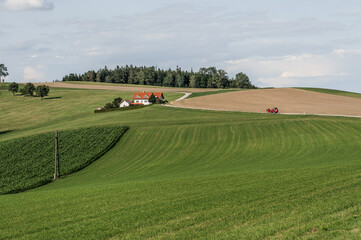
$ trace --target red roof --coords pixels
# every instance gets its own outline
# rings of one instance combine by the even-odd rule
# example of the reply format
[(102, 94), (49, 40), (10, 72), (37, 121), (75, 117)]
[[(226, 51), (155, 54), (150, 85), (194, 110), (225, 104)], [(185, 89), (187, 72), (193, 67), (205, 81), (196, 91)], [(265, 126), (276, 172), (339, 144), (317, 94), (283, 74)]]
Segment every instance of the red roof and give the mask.
[(149, 97), (153, 94), (156, 98), (157, 99), (163, 99), (163, 95), (162, 92), (135, 92), (133, 96), (133, 100), (140, 99), (149, 99)]

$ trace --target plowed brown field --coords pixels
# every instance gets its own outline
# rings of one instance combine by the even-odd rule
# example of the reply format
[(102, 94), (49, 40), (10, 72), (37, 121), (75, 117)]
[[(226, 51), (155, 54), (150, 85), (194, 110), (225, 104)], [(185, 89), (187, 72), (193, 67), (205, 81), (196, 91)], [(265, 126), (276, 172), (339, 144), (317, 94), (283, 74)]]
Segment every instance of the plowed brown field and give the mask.
[(267, 108), (279, 107), (281, 113), (321, 114), (340, 115), (361, 116), (361, 99), (320, 93), (297, 89), (289, 88), (283, 88), (279, 89), (261, 89), (244, 91), (230, 92), (187, 99), (180, 101), (171, 103), (176, 106), (187, 107), (202, 109), (226, 110), (250, 112), (266, 112)]

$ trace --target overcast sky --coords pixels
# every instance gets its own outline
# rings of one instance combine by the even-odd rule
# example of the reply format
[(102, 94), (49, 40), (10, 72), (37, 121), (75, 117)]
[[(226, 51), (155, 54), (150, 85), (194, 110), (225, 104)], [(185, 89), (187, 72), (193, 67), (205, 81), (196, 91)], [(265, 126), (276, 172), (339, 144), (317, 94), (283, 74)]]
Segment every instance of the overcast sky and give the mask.
[(6, 65), (10, 74), (7, 81), (25, 82), (30, 81), (51, 81), (58, 79), (69, 73), (82, 73), (88, 70), (98, 70), (106, 65), (111, 68), (128, 64), (149, 66), (153, 65), (165, 69), (179, 66), (186, 70), (212, 66), (226, 70), (231, 77), (240, 72), (246, 73), (254, 84), (263, 87), (271, 86), (276, 87), (301, 86), (332, 88), (361, 92), (361, 0), (223, 0), (155, 0), (151, 1), (139, 0), (126, 1), (108, 0), (0, 0), (0, 62)]

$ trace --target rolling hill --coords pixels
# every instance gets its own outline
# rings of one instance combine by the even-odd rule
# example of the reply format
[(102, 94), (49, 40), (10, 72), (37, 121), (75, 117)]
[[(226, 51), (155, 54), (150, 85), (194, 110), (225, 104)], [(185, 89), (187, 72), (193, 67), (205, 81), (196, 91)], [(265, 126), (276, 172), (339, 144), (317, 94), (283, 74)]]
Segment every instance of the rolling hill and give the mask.
[[(291, 238), (312, 239), (338, 238), (343, 239), (359, 239), (361, 220), (361, 174), (361, 119), (303, 115), (295, 116), (169, 108), (157, 106), (131, 111), (93, 114), (88, 111), (120, 93), (115, 91), (56, 89), (53, 94), (61, 98), (43, 101), (12, 96), (4, 91), (0, 91), (0, 100), (13, 104), (11, 109), (1, 106), (0, 111), (7, 111), (7, 116), (1, 115), (1, 120), (7, 124), (0, 129), (0, 141), (51, 131), (114, 124), (130, 126), (129, 129), (115, 146), (101, 158), (83, 170), (51, 184), (22, 193), (0, 196), (0, 214), (3, 220), (0, 224), (0, 238), (37, 239), (59, 238), (66, 239), (146, 239), (287, 239)], [(28, 110), (39, 114), (26, 120), (17, 109), (25, 103)], [(45, 113), (51, 108), (60, 108), (45, 120), (40, 113)], [(50, 107), (46, 101), (53, 101)], [(180, 95), (171, 95), (175, 99)]]

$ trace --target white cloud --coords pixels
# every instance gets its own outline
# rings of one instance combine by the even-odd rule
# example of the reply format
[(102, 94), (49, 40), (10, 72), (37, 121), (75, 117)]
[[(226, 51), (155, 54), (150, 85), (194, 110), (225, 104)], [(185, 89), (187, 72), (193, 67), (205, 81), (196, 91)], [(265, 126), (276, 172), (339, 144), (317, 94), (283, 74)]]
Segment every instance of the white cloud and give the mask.
[(42, 72), (41, 73), (39, 68), (37, 69), (27, 66), (24, 69), (24, 80), (27, 81), (34, 81), (38, 82), (46, 80), (45, 79), (44, 74)]
[(331, 53), (321, 55), (313, 54), (307, 54), (287, 56), (263, 58), (252, 58), (226, 61), (226, 71), (235, 73), (241, 71), (251, 74), (251, 80), (262, 86), (286, 87), (293, 86), (309, 86), (330, 83), (348, 75), (348, 71), (345, 62), (347, 59), (342, 59), (346, 53), (352, 56), (358, 55), (358, 50), (338, 50), (340, 49), (332, 51)]
[(5, 0), (4, 4), (3, 2), (3, 7), (8, 10), (14, 11), (33, 10), (51, 10), (54, 8), (54, 4), (53, 3), (46, 0)]

